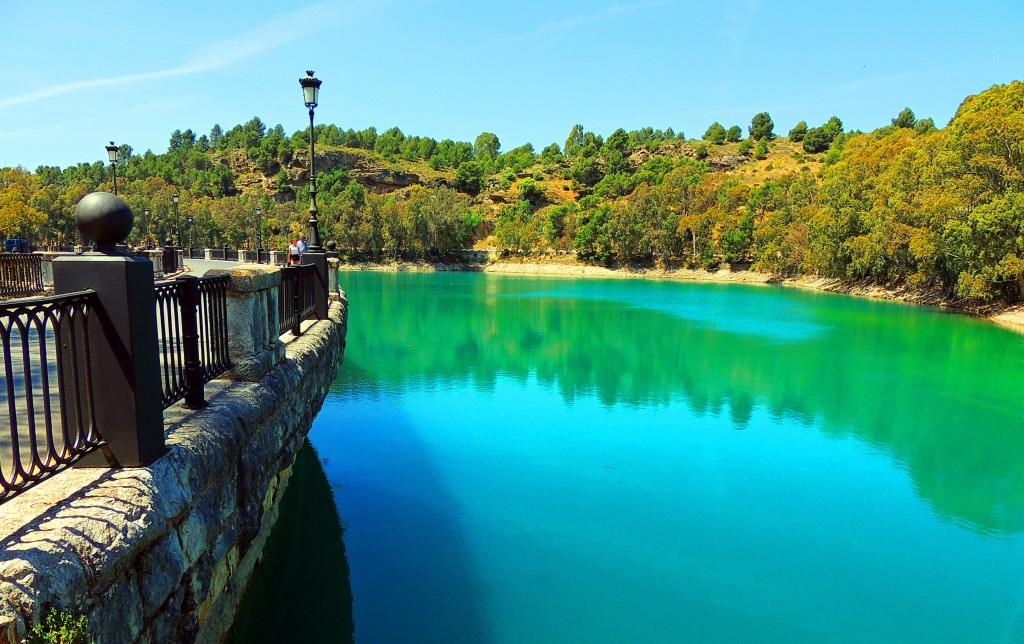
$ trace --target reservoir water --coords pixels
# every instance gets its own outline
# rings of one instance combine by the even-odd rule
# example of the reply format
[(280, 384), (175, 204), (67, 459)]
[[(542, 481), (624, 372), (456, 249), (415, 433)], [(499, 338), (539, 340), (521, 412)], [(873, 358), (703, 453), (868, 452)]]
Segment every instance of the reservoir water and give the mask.
[(301, 641), (414, 642), (1024, 642), (1024, 337), (975, 319), (923, 308), (773, 287), (441, 273), (425, 274), (357, 272), (340, 275), (351, 302), (346, 359), (309, 436), (312, 449), (296, 468), (300, 501), (289, 497), (278, 532), (292, 534), (283, 564), (269, 552), (235, 627), (238, 641), (274, 640), (261, 616), (284, 605), (305, 607)]

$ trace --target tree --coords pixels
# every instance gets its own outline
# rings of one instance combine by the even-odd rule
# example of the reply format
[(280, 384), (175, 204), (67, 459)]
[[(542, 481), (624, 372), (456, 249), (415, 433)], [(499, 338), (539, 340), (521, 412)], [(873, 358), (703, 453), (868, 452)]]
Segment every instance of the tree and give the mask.
[(478, 159), (486, 159), (493, 162), (497, 157), (499, 153), (501, 145), (497, 135), (489, 132), (482, 132), (476, 139), (474, 143), (474, 156)]
[(475, 160), (462, 163), (456, 171), (455, 178), (455, 184), (458, 189), (471, 194), (477, 194), (484, 186), (485, 169), (480, 161)]
[(843, 132), (844, 126), (841, 120), (838, 116), (833, 116), (820, 128), (824, 131), (828, 138), (830, 144), (839, 134)]
[(542, 190), (537, 185), (535, 180), (531, 178), (522, 179), (518, 187), (519, 198), (528, 202), (535, 207), (543, 200), (544, 194)]
[(405, 138), (403, 132), (397, 127), (393, 127), (380, 134), (376, 139), (374, 145), (374, 150), (382, 155), (391, 157), (400, 155), (401, 145)]
[(934, 133), (938, 131), (932, 118), (925, 118), (923, 119), (919, 119), (914, 126), (914, 131), (920, 135), (926, 135)]
[(583, 126), (580, 123), (573, 126), (564, 146), (564, 153), (567, 158), (572, 158), (578, 154), (585, 144), (585, 135)]
[(549, 164), (554, 164), (562, 161), (563, 157), (562, 152), (557, 143), (552, 143), (543, 149), (540, 158), (542, 163)]
[(715, 121), (707, 129), (702, 138), (707, 141), (714, 144), (721, 144), (725, 142), (727, 132), (725, 129), (719, 122)]
[(754, 116), (748, 129), (751, 137), (757, 140), (764, 138), (773, 139), (775, 136), (774, 131), (774, 124), (770, 116), (767, 112), (761, 112)]
[(902, 128), (909, 128), (911, 129), (915, 127), (917, 120), (915, 114), (909, 107), (905, 107), (892, 121), (892, 123), (895, 127)]
[(788, 138), (794, 142), (802, 142), (808, 130), (808, 126), (806, 121), (800, 121), (789, 131)]
[(768, 137), (766, 136), (759, 139), (757, 145), (754, 155), (756, 159), (763, 159), (767, 157), (768, 150), (769, 148)]
[(732, 125), (728, 130), (726, 134), (726, 140), (729, 142), (738, 142), (742, 137), (742, 128), (738, 125)]
[(219, 124), (214, 124), (211, 130), (209, 138), (210, 146), (214, 148), (218, 148), (219, 147), (223, 137), (223, 130)]

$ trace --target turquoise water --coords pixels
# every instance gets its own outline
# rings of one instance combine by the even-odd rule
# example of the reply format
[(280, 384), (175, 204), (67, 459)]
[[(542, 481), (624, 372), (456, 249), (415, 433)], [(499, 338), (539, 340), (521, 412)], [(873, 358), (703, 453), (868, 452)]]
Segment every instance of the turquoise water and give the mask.
[(343, 273), (351, 306), (347, 358), (310, 435), (343, 525), (356, 642), (866, 642), (1024, 642), (1024, 424), (1020, 403), (1024, 338), (987, 323), (928, 309), (767, 287), (450, 274)]

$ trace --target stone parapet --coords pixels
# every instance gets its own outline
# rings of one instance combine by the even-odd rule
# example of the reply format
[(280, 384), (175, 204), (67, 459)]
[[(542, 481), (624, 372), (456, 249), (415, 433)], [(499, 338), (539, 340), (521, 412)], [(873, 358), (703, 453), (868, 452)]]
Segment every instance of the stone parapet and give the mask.
[[(295, 455), (322, 404), (343, 357), (347, 320), (347, 301), (343, 295), (330, 305), (328, 319), (314, 323), (302, 336), (289, 342), (285, 356), (255, 382), (217, 379), (206, 390), (210, 407), (193, 413), (176, 404), (164, 413), (167, 453), (147, 467), (118, 469), (70, 469), (0, 506), (0, 643), (17, 643), (50, 607), (86, 615), (95, 641), (120, 643), (190, 641), (217, 642), (230, 627), (238, 602), (275, 520)], [(276, 276), (239, 266), (238, 292), (260, 293)]]
[(226, 377), (239, 380), (257, 381), (284, 357), (284, 346), (279, 337), (279, 311), (278, 307), (279, 287), (281, 280), (280, 267), (257, 264), (239, 264), (226, 269), (214, 269), (207, 271), (206, 276), (228, 275), (230, 279), (227, 296), (228, 318), (228, 350), (233, 367)]

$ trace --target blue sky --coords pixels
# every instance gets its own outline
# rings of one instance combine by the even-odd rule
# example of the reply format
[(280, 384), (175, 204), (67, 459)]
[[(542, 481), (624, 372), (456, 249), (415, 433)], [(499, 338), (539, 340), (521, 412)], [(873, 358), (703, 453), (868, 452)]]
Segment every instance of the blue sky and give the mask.
[(670, 0), (466, 2), (403, 0), (301, 2), (180, 0), (157, 3), (115, 0), (101, 2), (4, 0), (0, 28), (0, 166), (68, 165), (105, 159), (107, 141), (132, 144), (135, 152), (165, 152), (172, 130), (191, 128), (202, 135), (216, 123), (227, 129), (256, 116), (291, 133), (309, 124), (297, 80), (310, 68), (324, 81), (316, 120), (358, 129), (399, 127), (407, 134), (473, 141), (482, 130), (496, 133), (504, 151), (530, 141), (538, 150), (553, 141), (562, 144), (575, 122), (606, 136), (616, 128), (669, 127), (698, 138), (712, 121), (747, 127), (754, 113), (769, 111), (781, 135), (802, 119), (814, 126), (837, 114), (849, 129), (869, 130), (887, 124), (905, 105), (943, 127), (966, 96), (1024, 77), (1024, 1), (929, 2), (800, 0)]

